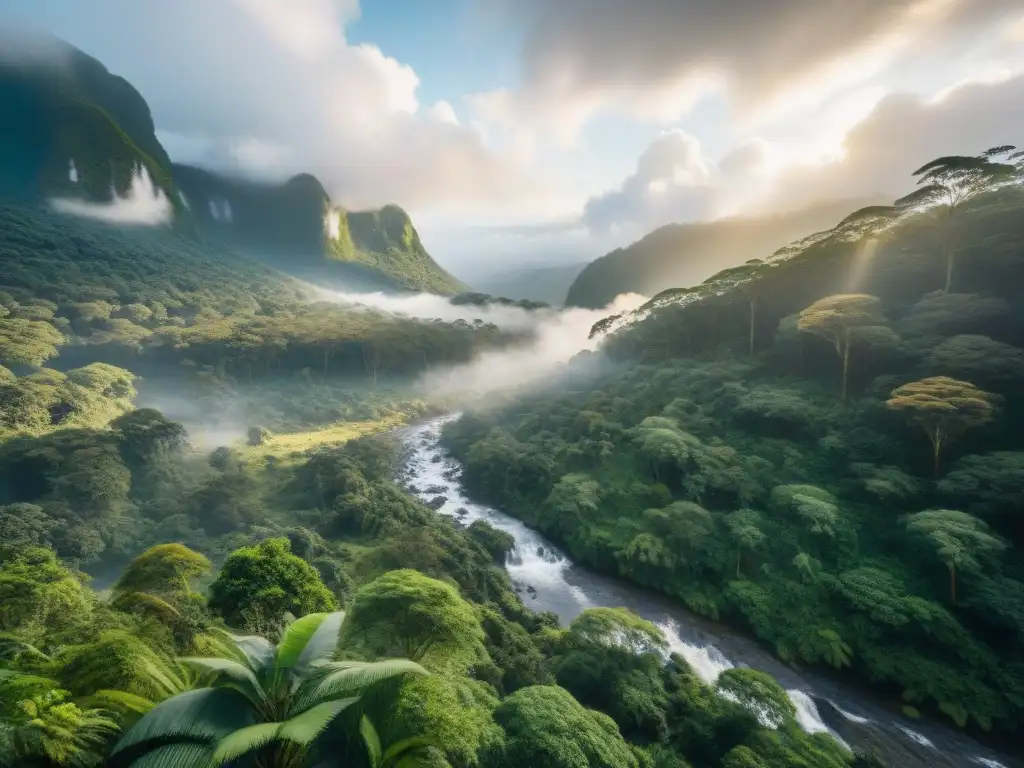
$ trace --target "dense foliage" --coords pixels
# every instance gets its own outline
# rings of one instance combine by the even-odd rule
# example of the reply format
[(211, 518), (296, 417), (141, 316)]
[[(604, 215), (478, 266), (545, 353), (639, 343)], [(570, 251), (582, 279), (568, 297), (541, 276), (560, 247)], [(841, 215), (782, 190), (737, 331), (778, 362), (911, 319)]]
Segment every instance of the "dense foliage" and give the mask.
[[(446, 442), (464, 465), (464, 481), (478, 497), (512, 512), (562, 544), (581, 562), (679, 598), (694, 611), (747, 628), (785, 660), (845, 670), (904, 700), (908, 713), (927, 708), (971, 729), (1012, 730), (1024, 715), (1024, 571), (1013, 550), (1024, 545), (1020, 520), (1024, 418), (1021, 309), (1024, 305), (1024, 201), (1018, 187), (1004, 187), (1009, 147), (975, 158), (945, 158), (922, 168), (923, 190), (891, 207), (868, 208), (762, 262), (724, 272), (696, 288), (666, 292), (630, 316), (610, 319), (594, 331), (612, 330), (602, 349), (618, 366), (596, 365), (597, 356), (580, 356), (545, 392), (523, 395), (501, 409), (469, 413), (447, 429)], [(954, 259), (942, 237), (955, 237)]]
[[(785, 694), (768, 678), (741, 676), (719, 690), (704, 684), (668, 647), (660, 629), (622, 610), (588, 610), (566, 629), (557, 629), (554, 617), (531, 613), (522, 604), (495, 558), (509, 545), (483, 523), (463, 531), (404, 494), (390, 481), (398, 456), (396, 443), (372, 436), (317, 450), (288, 465), (250, 468), (248, 478), (264, 490), (243, 500), (244, 514), (234, 505), (205, 507), (201, 519), (211, 534), (153, 520), (165, 542), (186, 533), (195, 550), (181, 543), (154, 545), (127, 562), (107, 595), (90, 590), (87, 577), (48, 546), (57, 525), (40, 507), (22, 503), (3, 508), (12, 530), (0, 548), (0, 762), (35, 768), (62, 766), (323, 766), (497, 768), (535, 764), (550, 766), (729, 766), (741, 758), (766, 766), (850, 766), (853, 756), (827, 735), (808, 736), (797, 725)], [(168, 468), (183, 459), (180, 430), (153, 411), (132, 411), (109, 432), (69, 429), (58, 434), (105, 439), (131, 468), (127, 484), (160, 469), (163, 504), (182, 490), (185, 476)], [(228, 471), (238, 457), (216, 452), (210, 460)], [(775, 707), (778, 720), (763, 724), (754, 712)], [(222, 561), (211, 583), (211, 560)]]

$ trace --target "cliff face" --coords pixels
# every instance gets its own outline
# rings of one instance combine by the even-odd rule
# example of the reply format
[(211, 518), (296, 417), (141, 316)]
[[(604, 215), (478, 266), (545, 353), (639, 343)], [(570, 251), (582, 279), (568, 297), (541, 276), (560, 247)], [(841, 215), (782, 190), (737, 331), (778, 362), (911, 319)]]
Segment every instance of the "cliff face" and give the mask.
[(0, 102), (5, 106), (5, 118), (0, 123), (0, 192), (17, 197), (71, 195), (93, 201), (110, 200), (112, 189), (123, 195), (131, 185), (133, 178), (143, 167), (157, 186), (170, 196), (174, 190), (169, 157), (156, 136), (150, 109), (141, 94), (127, 81), (108, 72), (100, 62), (70, 46), (63, 45), (52, 59), (0, 64)]
[(398, 288), (452, 294), (464, 286), (435, 263), (422, 244), (408, 214), (393, 204), (375, 211), (351, 212), (333, 205), (321, 183), (312, 175), (300, 174), (281, 184), (263, 184), (227, 178), (193, 166), (173, 165), (174, 178), (201, 231), (236, 246), (255, 251), (263, 258), (281, 266), (356, 281), (367, 287)]

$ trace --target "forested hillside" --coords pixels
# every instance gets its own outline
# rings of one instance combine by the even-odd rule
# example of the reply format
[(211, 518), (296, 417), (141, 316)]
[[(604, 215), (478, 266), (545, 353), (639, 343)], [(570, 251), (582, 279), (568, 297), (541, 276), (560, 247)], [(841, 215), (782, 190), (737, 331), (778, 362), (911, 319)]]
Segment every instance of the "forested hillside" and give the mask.
[(970, 731), (1013, 732), (1024, 715), (1024, 571), (1017, 553), (1024, 541), (1019, 513), (1024, 495), (1024, 205), (1012, 148), (997, 148), (985, 156), (942, 158), (918, 171), (919, 189), (891, 207), (864, 208), (831, 229), (688, 289), (668, 290), (634, 313), (602, 322), (594, 333), (610, 332), (598, 354), (580, 358), (550, 387), (496, 410), (468, 414), (448, 429), (448, 445), (465, 464), (464, 481), (481, 498), (509, 510), (562, 544), (581, 562), (679, 598), (692, 610), (746, 628), (785, 661), (834, 669), (870, 683), (910, 713), (937, 712)]
[(407, 213), (394, 204), (375, 211), (352, 212), (334, 206), (319, 180), (308, 174), (297, 175), (283, 184), (265, 184), (226, 178), (201, 169), (183, 165), (173, 165), (174, 177), (201, 232), (223, 243), (235, 246), (293, 274), (344, 288), (421, 290), (450, 295), (464, 286), (442, 269), (426, 251)]
[(669, 288), (696, 284), (724, 268), (735, 266), (753, 258), (761, 258), (796, 238), (830, 227), (850, 210), (849, 200), (817, 205), (790, 213), (763, 217), (739, 217), (706, 222), (667, 225), (652, 232), (627, 247), (617, 249), (591, 262), (576, 277), (570, 286), (564, 302), (568, 306), (599, 308), (606, 306), (620, 293), (632, 292), (650, 296)]

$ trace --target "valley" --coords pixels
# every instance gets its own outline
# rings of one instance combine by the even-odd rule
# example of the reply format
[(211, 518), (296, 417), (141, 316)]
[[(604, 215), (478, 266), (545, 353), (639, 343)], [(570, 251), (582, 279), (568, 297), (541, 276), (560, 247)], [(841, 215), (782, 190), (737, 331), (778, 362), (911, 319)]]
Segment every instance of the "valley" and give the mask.
[[(339, 5), (313, 3), (282, 11), (267, 3), (216, 11), (264, 29), (264, 44), (241, 52), (225, 34), (224, 76), (233, 83), (268, 61), (255, 103), (239, 87), (237, 108), (196, 95), (210, 123), (180, 112), (143, 67), (145, 91), (62, 39), (0, 37), (0, 99), (12, 117), (0, 124), (0, 767), (51, 768), (1020, 768), (1024, 705), (1024, 369), (1024, 152), (1010, 145), (933, 156), (882, 195), (852, 180), (807, 204), (799, 184), (780, 185), (770, 206), (725, 205), (738, 177), (753, 202), (771, 168), (783, 180), (855, 158), (869, 130), (851, 131), (836, 156), (799, 163), (765, 138), (713, 160), (678, 125), (660, 132), (620, 184), (577, 201), (554, 180), (549, 199), (508, 163), (530, 155), (540, 138), (487, 123), (540, 120), (557, 89), (483, 95), (467, 104), (399, 98), (420, 83), (412, 69), (318, 15)], [(456, 200), (502, 223), (480, 227), (507, 249), (548, 236), (567, 262), (481, 256), (464, 283), (425, 233), (442, 231)], [(604, 184), (597, 150), (575, 140), (564, 119), (558, 151), (540, 155), (552, 180), (560, 156)], [(294, 65), (324, 91), (300, 98), (306, 79), (286, 79)], [(600, 257), (599, 244), (625, 241), (642, 225), (645, 235)], [(349, 76), (323, 82), (313, 76), (345, 64)], [(175, 86), (205, 93), (206, 80), (175, 78)], [(350, 93), (354, 77), (393, 78)], [(326, 137), (300, 133), (326, 114)], [(531, 209), (551, 218), (523, 225), (516, 217)], [(564, 66), (560, 84), (592, 71)], [(369, 108), (385, 109), (389, 123), (367, 121)], [(567, 258), (588, 243), (592, 262)], [(373, 140), (347, 147), (363, 129)]]

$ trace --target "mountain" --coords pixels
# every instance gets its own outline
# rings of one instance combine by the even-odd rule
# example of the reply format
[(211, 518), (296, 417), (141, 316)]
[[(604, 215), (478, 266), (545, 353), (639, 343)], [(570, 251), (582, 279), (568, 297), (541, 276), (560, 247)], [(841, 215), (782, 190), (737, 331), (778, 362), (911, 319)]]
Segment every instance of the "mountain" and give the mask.
[(110, 73), (102, 63), (60, 40), (42, 40), (46, 54), (18, 61), (0, 59), (0, 100), (6, 115), (0, 123), (0, 197), (39, 202), (56, 196), (100, 204), (128, 194), (143, 170), (170, 202), (174, 227), (187, 232), (197, 228), (200, 234), (301, 277), (314, 278), (345, 288), (420, 290), (452, 295), (465, 287), (436, 264), (424, 247), (407, 213), (392, 204), (376, 211), (351, 212), (333, 205), (322, 184), (310, 174), (300, 174), (279, 185), (226, 178), (202, 169), (172, 163), (157, 136), (149, 105), (129, 81)]
[(295, 274), (349, 287), (420, 290), (450, 295), (464, 288), (460, 282), (442, 269), (426, 251), (407, 212), (392, 204), (375, 211), (349, 211), (334, 205), (321, 183), (312, 175), (300, 174), (279, 185), (230, 178), (193, 166), (174, 164), (173, 175), (200, 232), (250, 253)]
[(751, 259), (767, 257), (780, 247), (811, 232), (827, 229), (835, 224), (849, 212), (868, 202), (846, 200), (827, 202), (784, 214), (761, 217), (739, 217), (699, 223), (673, 224), (659, 228), (626, 248), (617, 249), (590, 263), (577, 277), (569, 288), (565, 302), (567, 306), (598, 308), (607, 306), (618, 293), (633, 292), (651, 296), (669, 288), (694, 285), (722, 269), (741, 264)]
[(170, 159), (157, 138), (149, 106), (139, 92), (126, 80), (110, 73), (102, 63), (69, 45), (54, 40), (54, 55), (18, 63), (0, 59), (0, 102), (5, 106), (5, 117), (0, 123), (0, 192), (15, 196), (70, 195), (95, 201), (109, 200), (112, 186), (120, 194), (127, 192), (139, 167), (145, 168), (156, 185), (169, 194), (173, 189)]
[(474, 287), (485, 293), (507, 297), (512, 299), (541, 302), (554, 306), (560, 306), (564, 303), (568, 289), (583, 269), (587, 266), (587, 262), (562, 265), (524, 268), (498, 273), (474, 282)]

